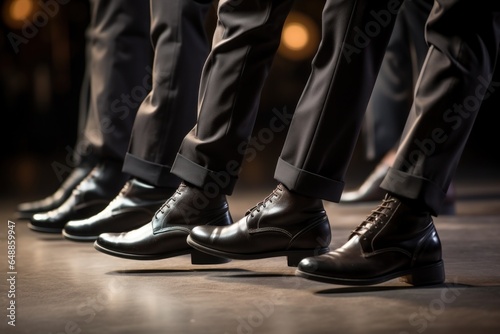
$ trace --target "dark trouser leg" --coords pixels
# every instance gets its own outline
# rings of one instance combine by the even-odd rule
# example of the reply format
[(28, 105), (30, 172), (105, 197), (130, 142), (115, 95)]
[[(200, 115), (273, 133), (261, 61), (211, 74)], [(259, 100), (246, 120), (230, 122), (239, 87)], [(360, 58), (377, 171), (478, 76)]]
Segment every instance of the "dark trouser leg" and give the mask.
[(399, 11), (391, 38), (387, 47), (385, 55), (366, 111), (364, 129), (367, 158), (371, 160), (379, 160), (390, 150), (398, 145), (413, 99), (414, 87), (426, 55), (428, 48), (425, 38), (425, 25), (434, 0), (413, 0), (406, 1)]
[(427, 39), (431, 46), (416, 89), (415, 100), (405, 130), (403, 139), (394, 165), (382, 183), (382, 188), (400, 197), (414, 200), (436, 215), (442, 202), (472, 128), (474, 121), (483, 99), (490, 94), (489, 87), (498, 53), (500, 40), (500, 21), (498, 12), (494, 12), (487, 6), (479, 6), (471, 1), (462, 1), (451, 0), (438, 2), (434, 7), (428, 20)]
[(367, 160), (377, 160), (378, 164), (358, 189), (342, 193), (341, 203), (357, 203), (383, 200), (385, 193), (379, 186), (392, 163), (413, 99), (415, 84), (428, 49), (425, 39), (425, 25), (434, 0), (406, 0), (397, 16), (394, 28), (381, 65), (366, 112), (362, 132)]
[(236, 181), (238, 172), (245, 153), (245, 145), (251, 134), (258, 109), (260, 93), (280, 41), (282, 27), (293, 2), (289, 0), (281, 1), (248, 0), (235, 5), (234, 1), (221, 1), (218, 10), (219, 17), (214, 39), (214, 44), (202, 74), (200, 88), (198, 121), (196, 127), (185, 137), (171, 172), (194, 185), (202, 188), (207, 185), (215, 185), (222, 193), (231, 194)]
[(104, 210), (87, 219), (71, 221), (64, 226), (63, 235), (68, 239), (82, 241), (93, 241), (101, 234), (107, 232), (120, 232), (129, 231), (144, 225), (173, 193), (181, 181), (170, 173), (170, 168), (181, 140), (194, 124), (196, 115), (196, 105), (199, 77), (208, 49), (208, 44), (205, 32), (205, 15), (208, 9), (208, 4), (201, 4), (192, 0), (176, 0), (174, 1), (151, 1), (152, 14), (151, 23), (151, 37), (154, 48), (154, 63), (146, 68), (147, 74), (143, 79), (142, 86), (134, 88), (145, 92), (151, 90), (140, 106), (135, 120), (129, 149), (124, 162), (123, 171), (133, 176)]
[(125, 158), (124, 171), (153, 185), (164, 187), (177, 187), (181, 181), (169, 172), (182, 140), (195, 124), (197, 109), (197, 102), (200, 74), (209, 49), (205, 28), (205, 20), (210, 4), (201, 4), (192, 0), (177, 0), (173, 1), (151, 1), (152, 17), (151, 35), (153, 42), (155, 55), (152, 76), (152, 90), (143, 102), (140, 107), (135, 120), (129, 150)]
[[(360, 129), (364, 113), (388, 42), (398, 9), (394, 2), (382, 1), (355, 1), (332, 0), (326, 2), (323, 19), (323, 35), (322, 42), (314, 61), (311, 76), (297, 107), (275, 173), (275, 178), (291, 190), (312, 197), (338, 202), (344, 186), (344, 176), (352, 154)], [(363, 30), (372, 35), (368, 42), (361, 43)], [(370, 33), (374, 26), (374, 22), (385, 22), (376, 24), (378, 34)], [(381, 21), (374, 20), (375, 15), (385, 18)]]
[[(85, 136), (85, 129), (89, 115), (90, 103), (90, 76), (89, 71), (90, 61), (89, 56), (87, 56), (86, 67), (81, 87), (79, 105), (77, 139), (73, 156), (73, 160), (75, 161), (75, 165), (86, 164), (92, 164), (99, 158), (92, 150), (92, 146)], [(91, 48), (90, 47), (89, 43), (87, 43), (87, 49)]]
[(67, 199), (55, 209), (44, 213), (39, 213), (30, 218), (30, 229), (41, 232), (60, 233), (64, 226), (70, 221), (89, 217), (101, 211), (118, 193), (125, 183), (128, 176), (121, 171), (125, 154), (130, 138), (131, 128), (138, 105), (146, 95), (147, 91), (142, 85), (147, 73), (147, 68), (152, 60), (152, 49), (149, 38), (149, 2), (120, 0), (116, 1), (92, 0), (91, 5), (91, 21), (88, 32), (89, 44), (89, 59), (88, 67), (90, 79), (89, 112), (83, 137), (87, 141), (92, 153), (99, 161), (89, 174), (72, 189)]
[(89, 29), (90, 47), (90, 61), (89, 65), (90, 81), (90, 109), (84, 136), (89, 142), (93, 151), (102, 159), (109, 159), (123, 162), (124, 157), (129, 143), (132, 126), (137, 109), (147, 93), (147, 87), (144, 87), (144, 80), (148, 75), (147, 69), (151, 66), (152, 58), (152, 48), (149, 35), (149, 3), (145, 1), (133, 1), (121, 0), (113, 1), (91, 0), (91, 21)]
[(34, 213), (50, 211), (62, 205), (68, 198), (74, 189), (88, 174), (98, 160), (115, 160), (118, 165), (122, 163), (129, 140), (132, 123), (137, 109), (120, 109), (124, 95), (133, 93), (133, 89), (139, 85), (146, 72), (145, 68), (151, 61), (151, 46), (149, 40), (149, 4), (138, 1), (129, 2), (125, 0), (111, 1), (91, 0), (91, 21), (86, 33), (86, 62), (85, 75), (82, 84), (80, 102), (78, 137), (73, 156), (75, 167), (55, 193), (39, 201), (20, 204), (18, 210), (22, 218), (31, 218)]

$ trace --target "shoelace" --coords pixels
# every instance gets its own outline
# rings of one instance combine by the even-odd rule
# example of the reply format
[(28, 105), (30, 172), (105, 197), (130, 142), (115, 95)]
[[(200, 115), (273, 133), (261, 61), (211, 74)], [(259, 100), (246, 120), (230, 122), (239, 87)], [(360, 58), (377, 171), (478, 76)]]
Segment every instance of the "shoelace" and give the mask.
[(354, 235), (362, 235), (368, 231), (372, 226), (376, 226), (380, 218), (383, 216), (387, 217), (386, 209), (388, 209), (391, 207), (391, 203), (393, 203), (397, 200), (387, 195), (382, 201), (382, 202), (376, 209), (372, 210), (370, 215), (357, 227), (351, 232), (351, 237)]
[(254, 213), (256, 212), (260, 212), (261, 208), (265, 208), (267, 203), (272, 203), (273, 198), (278, 197), (278, 192), (283, 190), (282, 189), (280, 185), (277, 188), (273, 190), (273, 192), (269, 195), (262, 201), (258, 203), (253, 207), (248, 210), (245, 214), (245, 216), (249, 215), (254, 218)]
[(157, 218), (158, 214), (163, 214), (165, 213), (164, 209), (166, 208), (169, 209), (170, 207), (170, 203), (176, 201), (176, 196), (181, 194), (181, 193), (178, 188), (173, 195), (156, 211), (154, 217)]

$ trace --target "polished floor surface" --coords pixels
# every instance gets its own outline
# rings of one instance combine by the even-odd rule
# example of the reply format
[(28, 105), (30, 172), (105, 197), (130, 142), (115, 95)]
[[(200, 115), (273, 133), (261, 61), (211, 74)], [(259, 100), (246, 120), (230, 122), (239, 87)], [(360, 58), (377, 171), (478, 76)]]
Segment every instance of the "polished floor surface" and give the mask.
[[(294, 268), (287, 267), (285, 258), (230, 262), (224, 265), (192, 266), (188, 256), (156, 261), (137, 261), (115, 258), (98, 252), (88, 243), (74, 243), (56, 235), (35, 233), (27, 228), (26, 222), (14, 219), (15, 200), (3, 201), (1, 207), (1, 266), (4, 277), (0, 283), (1, 301), (0, 333), (245, 333), (348, 333), (500, 333), (500, 180), (457, 183), (457, 215), (437, 217), (436, 223), (442, 242), (447, 277), (446, 283), (438, 286), (416, 288), (396, 280), (373, 286), (355, 287), (324, 284), (294, 277)], [(375, 205), (368, 204), (350, 206), (327, 203), (327, 208), (333, 231), (332, 247), (341, 245), (352, 228), (362, 221)], [(267, 193), (246, 193), (238, 190), (230, 199), (231, 210), (236, 219), (242, 216), (245, 210), (263, 198)], [(14, 275), (9, 274), (7, 240), (9, 220), (14, 221), (16, 246)], [(15, 327), (9, 325), (9, 304), (15, 300)], [(15, 290), (15, 297), (8, 293)], [(15, 280), (7, 281), (13, 275)]]

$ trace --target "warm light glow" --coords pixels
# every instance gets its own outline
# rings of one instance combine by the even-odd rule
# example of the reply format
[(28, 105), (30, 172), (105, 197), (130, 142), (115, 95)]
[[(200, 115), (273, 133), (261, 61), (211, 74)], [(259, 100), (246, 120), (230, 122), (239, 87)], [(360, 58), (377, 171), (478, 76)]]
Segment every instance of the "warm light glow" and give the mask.
[(9, 8), (9, 14), (12, 19), (13, 20), (18, 21), (22, 21), (28, 19), (34, 8), (33, 2), (30, 0), (13, 0)]
[(301, 50), (305, 48), (308, 44), (310, 39), (309, 32), (306, 27), (302, 23), (294, 22), (287, 25), (284, 29), (282, 37), (282, 41), (286, 47), (292, 50)]
[(291, 12), (287, 19), (284, 26), (281, 38), (281, 44), (278, 51), (280, 55), (291, 60), (303, 60), (311, 58), (316, 51), (320, 40), (320, 32), (317, 23), (312, 20), (309, 16), (299, 12)]
[(3, 19), (7, 26), (13, 29), (21, 29), (27, 22), (31, 22), (34, 14), (37, 9), (38, 11), (38, 6), (34, 0), (8, 0), (4, 2), (2, 8), (2, 15)]

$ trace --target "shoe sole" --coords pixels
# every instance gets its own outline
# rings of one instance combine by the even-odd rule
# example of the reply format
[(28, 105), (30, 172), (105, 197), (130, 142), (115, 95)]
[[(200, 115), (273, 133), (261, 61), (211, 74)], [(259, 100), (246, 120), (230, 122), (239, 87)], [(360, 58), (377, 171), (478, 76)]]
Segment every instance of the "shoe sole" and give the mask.
[(77, 236), (69, 234), (63, 229), (62, 231), (62, 235), (67, 239), (72, 241), (85, 242), (92, 242), (98, 239), (99, 236)]
[(287, 256), (287, 263), (289, 267), (297, 267), (300, 261), (305, 258), (308, 257), (320, 255), (329, 252), (329, 248), (312, 249), (304, 250), (296, 250), (280, 251), (260, 253), (247, 254), (233, 253), (216, 250), (207, 247), (199, 244), (193, 240), (188, 235), (187, 241), (188, 245), (204, 253), (216, 256), (239, 260), (252, 260), (268, 258), (274, 257), (278, 257)]
[(29, 229), (33, 230), (33, 231), (45, 233), (50, 233), (54, 234), (59, 233), (64, 229), (60, 228), (54, 228), (44, 227), (40, 227), (33, 225), (29, 222), (27, 225)]
[(302, 271), (297, 269), (295, 273), (296, 276), (319, 282), (342, 285), (351, 285), (355, 286), (379, 284), (399, 277), (401, 281), (416, 286), (435, 285), (444, 283), (445, 279), (444, 264), (442, 260), (434, 264), (422, 267), (401, 271), (378, 277), (365, 279), (360, 279), (338, 278), (327, 276), (314, 274)]
[(190, 254), (191, 256), (191, 263), (203, 265), (208, 264), (222, 264), (227, 263), (231, 261), (230, 259), (216, 256), (209, 255), (205, 253), (200, 252), (194, 249), (188, 249), (176, 252), (171, 252), (163, 254), (141, 255), (119, 252), (106, 248), (100, 245), (95, 240), (94, 244), (94, 248), (99, 251), (106, 254), (113, 256), (127, 259), (138, 260), (158, 260)]

